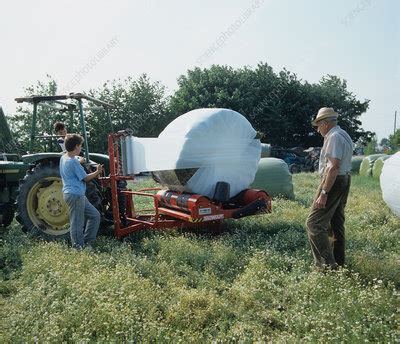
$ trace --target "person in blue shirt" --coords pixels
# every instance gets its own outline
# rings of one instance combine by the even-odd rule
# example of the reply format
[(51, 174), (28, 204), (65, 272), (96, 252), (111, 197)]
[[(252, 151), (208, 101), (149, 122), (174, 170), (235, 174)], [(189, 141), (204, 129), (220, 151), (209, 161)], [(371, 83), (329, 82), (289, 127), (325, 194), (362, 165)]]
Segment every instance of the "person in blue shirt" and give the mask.
[(103, 169), (101, 165), (97, 165), (97, 171), (87, 174), (78, 159), (82, 146), (83, 140), (81, 136), (76, 134), (67, 134), (65, 141), (65, 145), (66, 153), (61, 157), (60, 164), (60, 172), (63, 184), (62, 190), (64, 199), (69, 209), (70, 225), (70, 233), (72, 246), (78, 249), (82, 249), (86, 247), (93, 247), (97, 234), (100, 222), (100, 213), (88, 200), (85, 195), (86, 187), (86, 183), (95, 178), (101, 173)]

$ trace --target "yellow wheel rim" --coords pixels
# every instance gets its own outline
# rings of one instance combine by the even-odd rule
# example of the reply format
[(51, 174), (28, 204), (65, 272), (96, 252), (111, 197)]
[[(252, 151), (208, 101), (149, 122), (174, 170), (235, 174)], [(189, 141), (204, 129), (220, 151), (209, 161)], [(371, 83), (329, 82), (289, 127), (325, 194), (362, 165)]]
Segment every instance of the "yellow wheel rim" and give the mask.
[(61, 235), (67, 233), (69, 230), (68, 225), (69, 221), (68, 212), (68, 208), (63, 198), (62, 191), (62, 182), (60, 177), (53, 176), (45, 178), (35, 183), (29, 191), (27, 198), (27, 209), (30, 219), (34, 225), (49, 235)]

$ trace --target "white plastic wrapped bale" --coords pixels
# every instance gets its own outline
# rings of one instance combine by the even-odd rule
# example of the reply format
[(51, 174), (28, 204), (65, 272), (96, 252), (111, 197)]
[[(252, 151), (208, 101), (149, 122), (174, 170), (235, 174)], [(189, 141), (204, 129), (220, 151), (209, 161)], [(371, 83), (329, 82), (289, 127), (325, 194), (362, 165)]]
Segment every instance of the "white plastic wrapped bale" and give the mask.
[(377, 159), (374, 164), (372, 170), (372, 176), (375, 178), (379, 178), (383, 168), (385, 161), (391, 157), (390, 155), (386, 155)]
[(361, 164), (364, 158), (364, 156), (353, 156), (351, 160), (351, 172), (354, 173), (359, 173)]
[(248, 187), (254, 179), (261, 153), (261, 142), (255, 138), (256, 132), (246, 118), (237, 112), (227, 109), (211, 108), (213, 109), (197, 109), (184, 114), (172, 121), (160, 134), (158, 139), (144, 139), (134, 138), (134, 148), (132, 153), (136, 158), (135, 163), (135, 173), (147, 171), (152, 171), (156, 180), (172, 190), (183, 191), (200, 194), (213, 198), (216, 183), (222, 181), (230, 184), (230, 198)]
[(362, 176), (372, 176), (372, 172), (373, 166), (376, 160), (381, 157), (386, 155), (384, 154), (373, 154), (365, 157), (364, 158), (361, 163), (359, 173)]
[(383, 198), (385, 202), (392, 211), (395, 214), (400, 217), (400, 152), (398, 152), (385, 161), (382, 170), (380, 177), (380, 182), (382, 193)]

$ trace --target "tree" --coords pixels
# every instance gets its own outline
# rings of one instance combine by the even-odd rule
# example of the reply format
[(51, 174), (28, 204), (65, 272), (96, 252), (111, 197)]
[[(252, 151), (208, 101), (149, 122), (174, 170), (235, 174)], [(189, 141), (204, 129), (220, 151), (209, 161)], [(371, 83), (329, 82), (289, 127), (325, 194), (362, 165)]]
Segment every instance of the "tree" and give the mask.
[(393, 151), (396, 152), (400, 150), (400, 129), (397, 129), (395, 133), (389, 136), (389, 140), (391, 144)]
[[(110, 112), (115, 132), (116, 131), (128, 128), (132, 129), (135, 136), (144, 137), (156, 137), (173, 118), (167, 108), (167, 99), (165, 95), (165, 88), (159, 81), (151, 82), (147, 75), (143, 74), (136, 80), (129, 77), (124, 80), (118, 80), (108, 81), (100, 88), (90, 90), (89, 94), (94, 97), (115, 105), (117, 108)], [(105, 152), (107, 148), (106, 136), (111, 130), (109, 122), (105, 113), (101, 114), (93, 112), (86, 117), (88, 128), (94, 133), (91, 136), (91, 142), (100, 152)]]
[(364, 152), (366, 154), (364, 155), (369, 155), (374, 154), (378, 152), (378, 145), (376, 136), (375, 135), (367, 145)]
[(296, 74), (285, 69), (276, 74), (267, 63), (259, 63), (255, 69), (247, 68), (232, 69), (232, 67), (215, 65), (204, 69), (196, 68), (179, 77), (178, 82), (179, 87), (171, 99), (170, 108), (172, 113), (180, 114), (193, 109), (203, 107), (223, 107), (232, 109), (241, 113), (251, 122), (255, 129), (264, 134), (266, 142), (279, 145), (290, 146), (317, 146), (322, 144), (322, 138), (316, 131), (311, 128), (311, 122), (320, 107), (331, 106), (340, 112), (339, 124), (347, 130), (354, 141), (360, 139), (369, 140), (372, 133), (363, 131), (359, 119), (360, 115), (368, 109), (369, 100), (360, 101), (348, 90), (346, 81), (330, 75), (325, 77), (317, 84), (310, 84), (297, 78)]
[(335, 76), (329, 75), (322, 78), (319, 84), (322, 97), (321, 101), (327, 106), (332, 107), (340, 114), (339, 123), (348, 133), (352, 137), (353, 141), (357, 141), (360, 137), (368, 142), (372, 139), (373, 133), (369, 131), (365, 131), (361, 129), (361, 122), (358, 118), (365, 112), (366, 112), (369, 106), (369, 100), (365, 100), (362, 102), (356, 99), (355, 95), (347, 89), (347, 84), (346, 80), (342, 80)]
[(380, 141), (379, 145), (385, 154), (386, 154), (392, 150), (392, 145), (389, 139), (388, 138), (384, 138)]
[[(23, 105), (17, 107), (17, 113), (8, 117), (10, 127), (23, 152), (28, 151), (29, 147), (32, 119), (33, 105), (24, 103)], [(53, 124), (55, 121), (64, 120), (65, 115), (51, 109), (39, 105), (37, 110), (36, 133), (38, 135), (53, 135)], [(24, 88), (24, 92), (23, 96), (27, 97), (35, 95), (55, 95), (57, 91), (57, 83), (50, 75), (46, 75), (45, 81), (39, 81), (34, 85)], [(36, 140), (34, 149), (36, 151), (45, 149), (45, 147), (49, 148), (54, 143), (50, 140)]]
[[(124, 80), (107, 81), (101, 88), (91, 90), (87, 92), (94, 97), (116, 105), (117, 109), (110, 112), (115, 131), (127, 128), (133, 129), (134, 135), (143, 137), (156, 136), (172, 120), (167, 108), (167, 99), (165, 95), (165, 88), (158, 82), (152, 82), (145, 74), (135, 80), (130, 77)], [(86, 130), (90, 133), (89, 138), (90, 152), (96, 152), (107, 153), (107, 134), (112, 131), (106, 111), (97, 109), (85, 111)], [(17, 107), (17, 113), (9, 118), (11, 131), (18, 134), (18, 139), (22, 143), (24, 151), (28, 151), (32, 118), (32, 105), (25, 105)], [(63, 121), (69, 124), (69, 113), (64, 113), (39, 105), (38, 109), (36, 129), (36, 135), (52, 135), (54, 122)], [(45, 81), (38, 81), (36, 85), (30, 86), (24, 89), (24, 96), (41, 95), (55, 95), (57, 91), (57, 83), (51, 76), (47, 76)], [(50, 140), (45, 140), (46, 147), (36, 142), (34, 151), (42, 151), (46, 149), (58, 150), (56, 146), (50, 147)], [(79, 127), (79, 118), (77, 109), (74, 113), (73, 132)], [(89, 104), (89, 107), (94, 107), (94, 104)], [(68, 132), (73, 131), (69, 127)]]

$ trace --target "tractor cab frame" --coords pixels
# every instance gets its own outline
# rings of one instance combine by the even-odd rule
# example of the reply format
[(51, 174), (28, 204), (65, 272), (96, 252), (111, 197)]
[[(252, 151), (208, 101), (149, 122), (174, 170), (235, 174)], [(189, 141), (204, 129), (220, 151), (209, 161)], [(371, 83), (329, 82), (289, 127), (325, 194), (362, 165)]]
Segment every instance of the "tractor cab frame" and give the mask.
[[(69, 114), (68, 128), (72, 133), (74, 126), (74, 111), (79, 110), (79, 119), (80, 131), (84, 140), (85, 153), (84, 151), (86, 161), (89, 161), (89, 149), (88, 138), (84, 115), (84, 111), (103, 109), (105, 110), (108, 118), (111, 132), (113, 132), (113, 127), (109, 109), (115, 109), (116, 107), (112, 104), (102, 101), (81, 93), (72, 93), (68, 95), (40, 96), (21, 97), (14, 100), (18, 103), (29, 103), (33, 105), (33, 109), (31, 129), (30, 139), (29, 152), (33, 152), (34, 148), (35, 139), (48, 139), (53, 140), (58, 138), (61, 136), (53, 135), (36, 135), (36, 129), (38, 110), (39, 105), (53, 110), (62, 112), (63, 113), (68, 112)], [(83, 100), (89, 101), (98, 107), (87, 107), (84, 109), (83, 104)], [(76, 100), (77, 104), (65, 102), (67, 100)], [(47, 103), (53, 103), (51, 105)]]
[[(17, 214), (16, 218), (21, 224), (25, 231), (33, 231), (40, 236), (49, 239), (68, 238), (68, 210), (62, 195), (62, 183), (59, 171), (59, 161), (63, 153), (55, 151), (47, 152), (34, 152), (37, 140), (50, 140), (50, 147), (60, 136), (45, 133), (37, 135), (37, 120), (40, 115), (39, 106), (68, 114), (69, 132), (81, 132), (84, 142), (84, 156), (86, 160), (85, 167), (89, 173), (93, 164), (103, 164), (108, 174), (108, 156), (104, 154), (90, 153), (84, 111), (102, 109), (106, 112), (110, 123), (110, 130), (113, 130), (110, 113), (116, 106), (81, 93), (72, 93), (67, 95), (35, 96), (16, 98), (17, 103), (27, 103), (33, 105), (31, 128), (30, 132), (29, 153), (20, 157), (26, 166), (25, 176), (20, 179), (19, 187), (16, 198), (16, 208)], [(105, 191), (101, 189), (99, 182), (93, 181), (87, 184), (86, 195), (90, 202), (102, 213), (109, 205)], [(91, 102), (92, 107), (84, 107), (83, 101)], [(78, 122), (75, 116), (78, 110)], [(79, 125), (74, 125), (74, 119)]]

